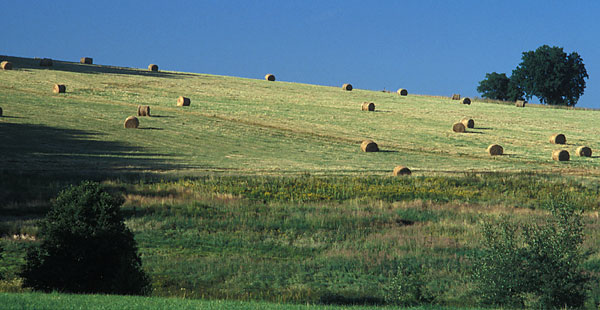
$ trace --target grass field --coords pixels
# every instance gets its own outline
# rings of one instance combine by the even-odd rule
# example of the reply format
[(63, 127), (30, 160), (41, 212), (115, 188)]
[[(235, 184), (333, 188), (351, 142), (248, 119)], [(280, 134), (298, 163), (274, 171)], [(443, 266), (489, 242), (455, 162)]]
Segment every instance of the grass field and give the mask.
[[(0, 72), (0, 138), (0, 245), (6, 250), (0, 264), (0, 291), (21, 293), (0, 295), (0, 304), (22, 305), (26, 309), (51, 309), (51, 305), (85, 308), (95, 299), (108, 298), (107, 307), (129, 303), (156, 310), (168, 301), (156, 296), (187, 297), (168, 300), (173, 308), (294, 309), (302, 306), (216, 301), (191, 301), (186, 298), (251, 300), (304, 304), (385, 304), (391, 281), (403, 267), (422, 266), (427, 270), (422, 279), (436, 309), (442, 306), (470, 307), (477, 304), (470, 278), (473, 260), (481, 248), (480, 224), (506, 214), (519, 223), (546, 218), (545, 203), (559, 195), (565, 195), (585, 210), (586, 250), (600, 247), (600, 182), (600, 159), (574, 156), (575, 147), (583, 144), (597, 150), (598, 111), (525, 107), (475, 101), (468, 107), (446, 98), (362, 90), (342, 91), (341, 84), (332, 87), (175, 72), (162, 72), (55, 61), (53, 68), (40, 68), (36, 60), (0, 56), (13, 62), (16, 70)], [(138, 243), (145, 269), (152, 278), (153, 298), (50, 295), (31, 295), (21, 288), (18, 273), (26, 249), (36, 243), (36, 220), (43, 216), (59, 189), (83, 179), (95, 179), (126, 199), (123, 210)], [(124, 118), (136, 113), (138, 105), (150, 105), (152, 117), (140, 117), (140, 129), (123, 129)], [(465, 116), (475, 119), (475, 128), (464, 134), (452, 133), (451, 125)], [(552, 149), (569, 149), (572, 161), (561, 163), (550, 160)], [(585, 263), (587, 273), (600, 274), (600, 254), (594, 253)], [(407, 165), (414, 173), (408, 178), (390, 177), (394, 165)], [(374, 139), (383, 152), (361, 153), (361, 140)], [(484, 151), (491, 142), (503, 145), (506, 155), (491, 157)], [(551, 133), (565, 133), (568, 144), (559, 146), (548, 143)], [(191, 98), (191, 107), (175, 107), (179, 95)], [(376, 113), (359, 110), (363, 101), (375, 102)], [(68, 85), (66, 94), (52, 94), (55, 82)], [(340, 309), (333, 307), (310, 306), (315, 309)]]

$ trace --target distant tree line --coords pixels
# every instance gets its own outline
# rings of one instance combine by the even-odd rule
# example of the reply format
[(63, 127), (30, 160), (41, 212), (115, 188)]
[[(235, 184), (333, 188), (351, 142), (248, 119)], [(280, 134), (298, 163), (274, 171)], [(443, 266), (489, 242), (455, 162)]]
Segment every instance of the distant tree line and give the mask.
[(574, 106), (576, 105), (586, 86), (585, 79), (589, 78), (582, 59), (578, 53), (574, 52), (567, 55), (562, 48), (544, 45), (534, 50), (522, 53), (522, 62), (513, 70), (510, 78), (504, 73), (487, 73), (484, 80), (480, 81), (477, 91), (485, 98), (509, 101), (531, 99), (534, 95), (544, 104)]

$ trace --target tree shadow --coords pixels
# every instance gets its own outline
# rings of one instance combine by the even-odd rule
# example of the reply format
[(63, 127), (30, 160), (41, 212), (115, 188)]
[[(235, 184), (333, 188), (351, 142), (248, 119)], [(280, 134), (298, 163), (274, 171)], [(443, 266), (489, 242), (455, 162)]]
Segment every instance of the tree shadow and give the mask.
[(0, 56), (0, 59), (9, 61), (13, 63), (14, 70), (42, 69), (84, 73), (93, 74), (121, 74), (156, 77), (171, 78), (183, 78), (186, 76), (194, 76), (194, 74), (186, 73), (176, 73), (160, 71), (151, 71), (141, 68), (141, 69), (89, 64), (81, 64), (76, 62), (72, 62), (53, 60), (52, 66), (46, 67), (40, 66), (40, 59), (27, 58), (7, 56)]
[(0, 153), (3, 157), (0, 161), (0, 170), (9, 171), (31, 172), (40, 174), (53, 173), (61, 173), (77, 175), (90, 175), (119, 173), (137, 171), (154, 171), (178, 169), (178, 165), (174, 164), (172, 160), (164, 158), (168, 155), (148, 152), (141, 148), (120, 142), (110, 141), (101, 141), (102, 134), (81, 130), (59, 128), (33, 124), (18, 124), (1, 122), (0, 131), (3, 136), (3, 141), (0, 145)]

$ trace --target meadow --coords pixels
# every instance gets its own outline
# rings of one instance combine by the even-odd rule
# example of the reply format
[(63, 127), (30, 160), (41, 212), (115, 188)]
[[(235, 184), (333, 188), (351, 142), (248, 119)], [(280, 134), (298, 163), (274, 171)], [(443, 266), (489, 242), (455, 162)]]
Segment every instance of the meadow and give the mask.
[[(13, 71), (0, 71), (0, 135), (0, 244), (5, 250), (0, 265), (0, 291), (14, 293), (1, 295), (0, 300), (53, 299), (57, 296), (32, 295), (20, 287), (18, 271), (24, 260), (25, 249), (36, 243), (36, 222), (49, 208), (52, 198), (65, 186), (87, 178), (101, 182), (115, 194), (125, 196), (126, 225), (135, 233), (145, 270), (152, 276), (153, 296), (185, 297), (180, 303), (199, 303), (201, 307), (220, 309), (221, 300), (264, 301), (301, 304), (354, 304), (380, 306), (389, 303), (391, 281), (404, 269), (426, 270), (420, 275), (429, 305), (465, 307), (479, 304), (471, 284), (472, 263), (481, 250), (480, 224), (507, 214), (515, 222), (533, 221), (547, 217), (547, 202), (563, 194), (585, 210), (585, 249), (597, 249), (600, 244), (598, 157), (577, 157), (573, 150), (582, 144), (597, 150), (598, 111), (533, 107), (517, 108), (513, 105), (474, 101), (471, 105), (462, 105), (448, 98), (410, 94), (405, 97), (393, 93), (356, 89), (344, 92), (339, 86), (322, 86), (198, 74), (144, 70), (56, 61), (51, 68), (40, 68), (34, 59), (0, 56), (15, 63)], [(152, 117), (140, 117), (140, 129), (123, 129), (123, 121), (142, 105), (150, 105)], [(475, 127), (462, 134), (452, 132), (451, 125), (465, 116), (475, 119)], [(376, 140), (382, 152), (366, 154), (359, 149), (362, 139)], [(587, 273), (600, 273), (600, 254), (595, 253), (585, 263)], [(571, 151), (571, 161), (553, 162), (551, 151), (560, 148)], [(391, 177), (393, 167), (402, 164), (414, 171), (410, 177)], [(547, 139), (556, 131), (567, 135), (567, 145), (551, 145)], [(485, 148), (493, 142), (504, 146), (504, 156), (488, 156)], [(68, 85), (66, 94), (52, 94), (55, 82)], [(179, 95), (191, 98), (190, 107), (175, 107)], [(360, 111), (363, 101), (375, 102), (376, 112)], [(264, 304), (240, 304), (240, 309), (260, 307)], [(600, 295), (592, 292), (591, 303)]]

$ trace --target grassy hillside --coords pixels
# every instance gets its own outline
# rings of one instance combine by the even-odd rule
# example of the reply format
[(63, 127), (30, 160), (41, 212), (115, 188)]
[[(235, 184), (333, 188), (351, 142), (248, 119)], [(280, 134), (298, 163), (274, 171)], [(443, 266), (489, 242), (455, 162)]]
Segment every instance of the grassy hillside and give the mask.
[[(343, 91), (339, 86), (331, 87), (197, 74), (131, 69), (55, 61), (53, 67), (38, 67), (38, 60), (1, 56), (15, 63), (13, 71), (0, 71), (0, 104), (5, 116), (0, 119), (2, 137), (0, 170), (17, 170), (22, 172), (55, 171), (75, 173), (125, 171), (167, 172), (187, 175), (218, 172), (249, 174), (388, 174), (398, 164), (406, 165), (418, 174), (472, 171), (534, 171), (597, 174), (600, 166), (599, 159), (574, 156), (575, 147), (585, 144), (596, 150), (600, 145), (596, 135), (600, 126), (595, 120), (600, 112), (561, 109), (519, 108), (507, 105), (474, 102), (470, 105), (462, 105), (449, 99), (415, 95), (404, 97), (391, 93), (363, 90)], [(152, 117), (142, 117), (139, 130), (123, 129), (124, 118), (135, 114), (139, 104), (151, 106)], [(474, 119), (476, 127), (463, 134), (452, 133), (451, 125), (465, 116)], [(551, 161), (551, 151), (558, 148), (571, 150), (572, 160), (566, 164)], [(366, 154), (360, 151), (360, 142), (367, 138), (375, 140), (384, 152)], [(485, 150), (491, 142), (503, 145), (506, 155), (491, 158)], [(558, 131), (567, 136), (567, 146), (558, 146), (548, 143), (549, 136)], [(362, 112), (359, 107), (364, 100), (376, 103), (376, 112)], [(191, 98), (191, 107), (176, 107), (176, 98), (181, 95)], [(54, 83), (66, 84), (66, 94), (53, 94), (51, 90)]]
[[(135, 234), (145, 269), (152, 279), (153, 295), (208, 299), (268, 300), (278, 302), (337, 304), (389, 304), (389, 291), (394, 278), (407, 271), (418, 273), (427, 304), (467, 306), (477, 305), (471, 278), (474, 260), (482, 250), (481, 224), (507, 214), (515, 222), (542, 221), (548, 214), (545, 204), (561, 194), (585, 210), (585, 250), (600, 248), (600, 192), (598, 156), (586, 158), (574, 156), (575, 147), (585, 144), (595, 150), (600, 144), (595, 135), (600, 126), (595, 120), (600, 112), (536, 107), (518, 108), (504, 104), (473, 102), (469, 107), (445, 98), (361, 90), (343, 91), (340, 86), (331, 87), (176, 72), (161, 72), (55, 61), (52, 68), (40, 68), (37, 60), (0, 56), (13, 62), (16, 70), (0, 72), (0, 106), (5, 114), (0, 119), (0, 245), (6, 250), (0, 264), (0, 291), (24, 292), (18, 274), (26, 249), (38, 242), (36, 222), (48, 210), (51, 200), (62, 187), (84, 178), (98, 179), (111, 191), (125, 198), (126, 223)], [(140, 129), (123, 129), (124, 118), (136, 114), (138, 105), (150, 105), (152, 117), (140, 117)], [(57, 295), (4, 295), (0, 300), (41, 301), (36, 308), (53, 303)], [(463, 134), (453, 133), (450, 126), (465, 116), (474, 118), (476, 127)], [(600, 254), (596, 253), (586, 261), (585, 270), (592, 275), (600, 275)], [(413, 178), (390, 178), (393, 167), (401, 164), (413, 169)], [(562, 147), (572, 152), (570, 162), (551, 161), (551, 151)], [(361, 140), (374, 139), (383, 152), (361, 153)], [(491, 142), (503, 145), (506, 155), (490, 158), (485, 149)], [(557, 131), (567, 135), (567, 145), (557, 146), (547, 141)], [(191, 98), (191, 107), (175, 107), (179, 95)], [(363, 101), (375, 102), (376, 113), (359, 110)], [(68, 85), (66, 94), (52, 94), (55, 82)], [(219, 309), (219, 302), (198, 302), (198, 307)], [(97, 296), (79, 302), (59, 294), (71, 304), (85, 304)], [(134, 299), (149, 307), (155, 301)], [(239, 304), (242, 310), (258, 304)], [(259, 303), (260, 307), (287, 308)]]

